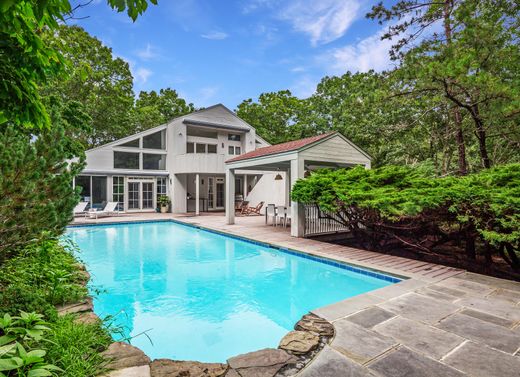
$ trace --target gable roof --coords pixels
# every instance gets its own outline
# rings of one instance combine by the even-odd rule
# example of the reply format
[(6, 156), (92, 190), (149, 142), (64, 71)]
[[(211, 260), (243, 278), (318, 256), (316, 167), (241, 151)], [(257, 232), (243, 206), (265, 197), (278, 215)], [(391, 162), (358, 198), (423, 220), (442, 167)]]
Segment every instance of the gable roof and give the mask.
[(226, 163), (240, 161), (248, 159), (261, 157), (276, 154), (294, 151), (299, 150), (303, 148), (311, 145), (320, 141), (321, 141), (340, 133), (334, 132), (327, 133), (302, 139), (287, 142), (273, 145), (256, 149), (256, 150), (243, 154), (233, 158), (226, 161)]

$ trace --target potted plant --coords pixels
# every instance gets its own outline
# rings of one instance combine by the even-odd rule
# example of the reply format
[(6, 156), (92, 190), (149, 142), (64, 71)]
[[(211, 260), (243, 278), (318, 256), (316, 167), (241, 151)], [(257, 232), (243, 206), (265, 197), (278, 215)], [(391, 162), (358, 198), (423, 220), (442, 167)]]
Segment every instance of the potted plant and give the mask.
[(158, 197), (157, 201), (160, 208), (160, 212), (162, 213), (166, 213), (168, 212), (168, 208), (170, 204), (170, 200), (168, 196), (164, 195), (162, 195)]

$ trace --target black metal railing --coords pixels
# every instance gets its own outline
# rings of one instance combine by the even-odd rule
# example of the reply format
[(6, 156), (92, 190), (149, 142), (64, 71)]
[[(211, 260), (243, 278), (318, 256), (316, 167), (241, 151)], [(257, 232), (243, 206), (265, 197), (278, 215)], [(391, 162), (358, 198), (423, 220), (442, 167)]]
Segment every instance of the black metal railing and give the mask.
[(340, 222), (340, 217), (335, 213), (320, 210), (318, 206), (314, 204), (307, 204), (304, 206), (305, 212), (305, 218), (304, 237), (343, 232), (347, 232), (348, 228)]

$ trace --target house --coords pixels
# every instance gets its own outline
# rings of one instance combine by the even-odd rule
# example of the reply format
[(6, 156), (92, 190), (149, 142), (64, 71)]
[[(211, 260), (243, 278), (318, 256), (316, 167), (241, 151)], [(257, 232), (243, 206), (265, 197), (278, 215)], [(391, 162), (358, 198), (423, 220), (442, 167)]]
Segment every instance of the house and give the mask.
[[(120, 203), (120, 209), (129, 212), (155, 211), (158, 195), (168, 195), (172, 200), (172, 211), (177, 213), (224, 210), (225, 198), (225, 161), (232, 158), (269, 145), (266, 141), (256, 134), (255, 129), (220, 103), (202, 110), (176, 118), (167, 123), (86, 151), (86, 168), (75, 180), (75, 185), (83, 188), (81, 195), (83, 200), (88, 201), (93, 208), (100, 208), (108, 201), (116, 201)], [(262, 171), (248, 171), (234, 177), (234, 191), (237, 199), (247, 196), (264, 175)], [(283, 196), (283, 186), (279, 186), (279, 196)]]
[(82, 187), (82, 199), (89, 202), (93, 208), (101, 208), (107, 200), (120, 202), (120, 209), (129, 212), (156, 211), (158, 196), (168, 195), (172, 202), (172, 212), (178, 213), (226, 210), (227, 223), (232, 224), (237, 203), (244, 199), (255, 205), (261, 202), (291, 207), (291, 234), (298, 236), (303, 234), (303, 211), (295, 204), (290, 201), (290, 189), (297, 179), (303, 178), (306, 172), (325, 167), (334, 168), (361, 165), (370, 168), (371, 159), (368, 154), (339, 133), (333, 132), (271, 146), (257, 134), (255, 129), (222, 104), (216, 105), (176, 118), (167, 123), (86, 151), (87, 166), (75, 181), (75, 185)]

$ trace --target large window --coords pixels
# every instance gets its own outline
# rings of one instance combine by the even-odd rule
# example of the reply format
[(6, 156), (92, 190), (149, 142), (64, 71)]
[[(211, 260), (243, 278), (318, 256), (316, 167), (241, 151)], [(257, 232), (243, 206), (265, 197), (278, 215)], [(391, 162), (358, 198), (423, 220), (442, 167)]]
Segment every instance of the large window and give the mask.
[(139, 153), (127, 152), (114, 151), (114, 168), (123, 169), (140, 169), (139, 162)]
[(120, 176), (115, 176), (112, 178), (113, 184), (113, 201), (118, 203), (117, 210), (122, 211), (124, 208), (124, 177)]
[(208, 144), (207, 147), (207, 153), (211, 153), (213, 154), (217, 153), (217, 145), (215, 144)]
[(206, 144), (197, 143), (196, 146), (196, 153), (206, 153)]
[(233, 141), (241, 141), (241, 135), (233, 134), (228, 134), (228, 140)]
[(76, 187), (81, 187), (81, 191), (80, 193), (81, 197), (81, 201), (84, 201), (89, 202), (89, 206), (90, 206), (91, 198), (91, 189), (90, 185), (91, 177), (89, 176), (77, 176), (75, 179), (75, 183)]
[(194, 143), (190, 142), (188, 142), (187, 145), (187, 153), (194, 153)]
[(160, 154), (151, 154), (143, 153), (143, 169), (146, 170), (165, 170), (166, 166), (166, 155)]
[(214, 131), (203, 129), (196, 127), (187, 127), (187, 135), (190, 136), (195, 136), (199, 137), (212, 138), (216, 139), (218, 136), (216, 131)]
[(75, 178), (75, 185), (82, 188), (81, 195), (81, 200), (89, 202), (89, 208), (104, 208), (107, 201), (107, 176), (79, 176)]
[(162, 150), (166, 149), (166, 142), (165, 138), (166, 134), (164, 129), (161, 131), (157, 132), (143, 137), (143, 148), (152, 149), (162, 149)]

